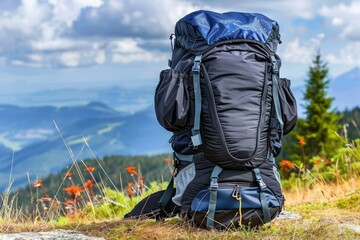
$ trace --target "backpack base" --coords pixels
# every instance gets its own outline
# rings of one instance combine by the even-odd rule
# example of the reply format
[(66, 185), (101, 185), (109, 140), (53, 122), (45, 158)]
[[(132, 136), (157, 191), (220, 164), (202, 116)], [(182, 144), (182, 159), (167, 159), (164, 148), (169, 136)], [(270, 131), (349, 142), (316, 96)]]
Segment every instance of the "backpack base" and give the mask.
[[(264, 224), (263, 218), (262, 209), (242, 209), (241, 212), (242, 217), (240, 224), (239, 210), (226, 210), (216, 211), (215, 214), (214, 228), (219, 229), (237, 228), (241, 227), (252, 228), (256, 228)], [(206, 228), (207, 216), (207, 211), (190, 211), (186, 214), (180, 214), (183, 218), (190, 222), (194, 226), (202, 228)], [(277, 217), (281, 210), (280, 207), (270, 207), (269, 209), (272, 220)]]

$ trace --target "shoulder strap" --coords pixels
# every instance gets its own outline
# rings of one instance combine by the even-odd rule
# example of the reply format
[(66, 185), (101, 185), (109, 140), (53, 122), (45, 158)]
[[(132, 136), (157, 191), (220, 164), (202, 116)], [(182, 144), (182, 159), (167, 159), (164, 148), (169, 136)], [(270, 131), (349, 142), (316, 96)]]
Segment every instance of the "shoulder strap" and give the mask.
[(193, 77), (194, 92), (195, 98), (195, 107), (194, 120), (194, 124), (192, 130), (192, 134), (191, 138), (192, 142), (192, 146), (195, 148), (202, 144), (202, 141), (200, 133), (200, 125), (201, 105), (201, 98), (200, 77), (200, 73), (201, 61), (202, 55), (196, 55), (195, 58), (193, 68), (192, 67)]
[(275, 108), (275, 112), (277, 120), (278, 120), (281, 130), (283, 129), (283, 125), (284, 125), (282, 117), (282, 113), (281, 108), (279, 96), (279, 72), (278, 63), (275, 56), (273, 55), (271, 55), (272, 65), (272, 79), (273, 85), (272, 89), (273, 95), (273, 100)]

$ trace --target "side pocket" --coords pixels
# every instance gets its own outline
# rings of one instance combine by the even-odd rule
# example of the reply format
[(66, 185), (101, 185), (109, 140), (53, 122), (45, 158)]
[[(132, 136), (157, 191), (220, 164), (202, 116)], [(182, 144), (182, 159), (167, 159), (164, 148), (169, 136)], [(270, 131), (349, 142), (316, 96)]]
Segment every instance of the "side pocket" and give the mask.
[(189, 77), (186, 73), (173, 69), (165, 69), (160, 74), (160, 80), (155, 92), (155, 110), (158, 122), (160, 123), (160, 125), (169, 131), (176, 132), (183, 129), (189, 122), (190, 108), (189, 81)]
[(183, 194), (189, 183), (194, 179), (195, 175), (195, 167), (194, 163), (191, 163), (191, 164), (187, 166), (179, 172), (175, 179), (176, 185), (176, 191), (175, 195), (172, 199), (172, 200), (176, 205), (181, 206), (181, 202)]
[(288, 133), (295, 127), (297, 119), (297, 105), (296, 100), (290, 88), (291, 82), (289, 79), (284, 78), (280, 78), (279, 81), (279, 95), (282, 113), (284, 124), (283, 134), (285, 135)]

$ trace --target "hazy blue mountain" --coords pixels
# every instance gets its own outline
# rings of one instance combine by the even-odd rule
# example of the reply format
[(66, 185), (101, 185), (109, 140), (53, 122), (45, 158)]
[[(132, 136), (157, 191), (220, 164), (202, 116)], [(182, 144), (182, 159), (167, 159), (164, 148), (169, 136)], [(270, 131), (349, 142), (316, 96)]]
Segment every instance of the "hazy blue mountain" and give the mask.
[(153, 86), (148, 86), (134, 89), (115, 86), (111, 87), (105, 88), (97, 88), (81, 89), (71, 88), (51, 90), (27, 93), (15, 93), (4, 95), (0, 95), (0, 104), (3, 103), (26, 107), (41, 106), (57, 106), (55, 107), (67, 106), (84, 105), (90, 102), (102, 102), (116, 110), (131, 113), (145, 109), (150, 106), (153, 102), (155, 87)]
[(96, 102), (92, 102), (83, 106), (61, 107), (54, 107), (50, 106), (40, 107), (20, 107), (12, 105), (0, 105), (0, 115), (2, 116), (0, 119), (0, 144), (2, 144), (8, 148), (18, 150), (30, 144), (37, 142), (43, 141), (53, 134), (56, 130), (54, 125), (54, 121), (61, 126), (66, 126), (85, 119), (92, 118), (95, 116), (99, 118), (106, 118), (120, 116), (124, 115), (124, 114), (114, 110), (102, 103)]
[(13, 150), (12, 152), (12, 149), (8, 148), (1, 144), (0, 145), (0, 156), (8, 155), (9, 153), (9, 155), (12, 154)]
[(360, 67), (357, 67), (339, 76), (331, 81), (330, 84), (329, 95), (335, 97), (334, 106), (339, 110), (351, 109), (356, 106), (360, 106)]
[[(330, 82), (328, 92), (328, 96), (336, 98), (335, 99), (332, 106), (339, 111), (343, 111), (346, 109), (351, 109), (357, 106), (360, 106), (360, 68), (357, 67), (333, 79), (330, 79)], [(305, 91), (305, 86), (300, 86), (292, 89), (298, 103), (298, 111), (299, 115), (304, 116), (304, 109), (302, 105), (303, 103), (303, 95)]]
[[(89, 158), (108, 156), (114, 154), (127, 155), (150, 154), (168, 152), (170, 151), (168, 141), (170, 134), (160, 127), (157, 121), (152, 108), (147, 110), (138, 112), (132, 115), (124, 116), (120, 114), (113, 113), (109, 110), (111, 114), (103, 116), (94, 114), (87, 118), (83, 118), (68, 125), (58, 122), (59, 132), (55, 132), (45, 140), (30, 145), (15, 153), (13, 165), (13, 176), (14, 180), (13, 189), (26, 183), (27, 181), (27, 172), (33, 178), (36, 176), (42, 177), (59, 170), (72, 163), (72, 155), (78, 160)], [(8, 179), (11, 166), (11, 160), (12, 154), (0, 156), (0, 190), (3, 190)], [(87, 107), (102, 106), (98, 104), (91, 104)], [(70, 154), (66, 146), (72, 150)], [(69, 113), (74, 109), (68, 108)], [(83, 140), (86, 139), (88, 146)], [(47, 112), (48, 108), (43, 110)]]

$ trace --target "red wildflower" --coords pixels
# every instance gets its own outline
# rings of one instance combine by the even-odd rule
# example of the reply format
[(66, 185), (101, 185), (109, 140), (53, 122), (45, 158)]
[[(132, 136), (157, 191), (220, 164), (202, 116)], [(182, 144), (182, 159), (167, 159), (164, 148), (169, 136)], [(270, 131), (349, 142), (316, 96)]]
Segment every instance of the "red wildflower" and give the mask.
[(134, 195), (134, 192), (133, 187), (132, 189), (133, 183), (132, 182), (128, 182), (127, 185), (127, 189), (128, 195), (130, 198), (131, 200)]
[(281, 170), (288, 172), (293, 168), (294, 168), (294, 165), (288, 160), (283, 160), (279, 162), (279, 163)]
[(33, 183), (33, 187), (36, 188), (42, 186), (43, 182), (42, 180), (37, 180)]
[(62, 189), (67, 192), (67, 194), (73, 199), (77, 199), (75, 198), (80, 197), (82, 191), (83, 193), (84, 191), (85, 190), (78, 186), (72, 186), (70, 187)]
[(138, 174), (136, 170), (136, 167), (134, 166), (128, 166), (124, 168), (126, 169), (125, 170), (130, 174), (133, 175), (137, 175)]
[(94, 187), (94, 184), (92, 180), (89, 179), (85, 182), (84, 187), (90, 190), (91, 189)]
[(90, 173), (94, 172), (95, 168), (96, 167), (88, 167), (84, 169), (85, 172), (89, 172)]
[(304, 146), (306, 144), (305, 139), (303, 136), (300, 136), (299, 139), (299, 144), (300, 146)]

